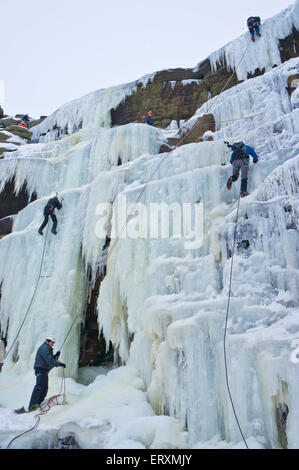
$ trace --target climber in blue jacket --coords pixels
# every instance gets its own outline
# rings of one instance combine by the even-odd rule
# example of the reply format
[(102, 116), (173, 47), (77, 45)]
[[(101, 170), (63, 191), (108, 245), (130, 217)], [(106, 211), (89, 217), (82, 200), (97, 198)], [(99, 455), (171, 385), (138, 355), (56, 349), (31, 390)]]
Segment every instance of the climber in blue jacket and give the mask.
[(252, 147), (246, 145), (242, 142), (237, 142), (231, 145), (227, 142), (224, 143), (233, 151), (231, 155), (230, 162), (233, 166), (233, 174), (228, 178), (227, 183), (227, 189), (230, 190), (233, 182), (238, 180), (241, 170), (241, 197), (248, 196), (247, 187), (250, 155), (253, 159), (253, 163), (257, 163), (259, 158)]

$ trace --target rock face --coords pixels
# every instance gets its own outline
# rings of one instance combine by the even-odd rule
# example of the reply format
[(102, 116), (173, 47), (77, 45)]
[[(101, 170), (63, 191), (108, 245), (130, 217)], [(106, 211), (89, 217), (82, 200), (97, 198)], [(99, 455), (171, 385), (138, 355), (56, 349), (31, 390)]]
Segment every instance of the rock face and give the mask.
[[(10, 126), (17, 125), (21, 120), (23, 115), (19, 114), (17, 114), (14, 118), (8, 116), (4, 117), (3, 114), (1, 117), (1, 111), (0, 113), (0, 128), (2, 127), (6, 128)], [(30, 123), (29, 121), (28, 127), (29, 129), (41, 123), (48, 116), (41, 116), (39, 117), (41, 118), (37, 119), (30, 118)]]
[(4, 238), (2, 237), (8, 234), (11, 233), (13, 225), (13, 217), (5, 217), (4, 219), (0, 219), (0, 238)]
[(30, 142), (31, 138), (31, 132), (26, 128), (16, 125), (12, 125), (5, 128), (6, 131), (10, 132), (15, 135), (21, 138), (27, 140), (25, 141)]
[(30, 203), (36, 199), (35, 193), (30, 200), (29, 200), (25, 184), (17, 196), (14, 193), (14, 180), (12, 180), (4, 186), (4, 190), (0, 194), (0, 220), (10, 216), (16, 214)]
[[(12, 118), (5, 118), (0, 121), (5, 122), (6, 126), (0, 130), (0, 159), (3, 158), (3, 154), (7, 152), (11, 152), (17, 150), (18, 146), (26, 143), (31, 141), (31, 132), (26, 128), (24, 128), (15, 124), (15, 120)], [(16, 135), (17, 139), (13, 137)]]
[[(213, 73), (210, 65), (210, 61), (207, 59), (200, 64), (198, 69), (174, 69), (161, 71), (156, 74), (153, 82), (149, 83), (145, 88), (140, 84), (136, 92), (126, 98), (127, 99), (111, 112), (112, 125), (120, 125), (127, 124), (131, 122), (141, 122), (141, 116), (151, 110), (153, 113), (153, 118), (156, 126), (164, 128), (168, 126), (172, 120), (189, 119), (202, 104), (212, 97), (219, 94), (232, 73), (231, 69), (228, 71), (225, 63), (219, 64), (217, 71)], [(279, 42), (279, 47), (282, 63), (298, 55), (299, 47), (299, 33), (294, 27), (292, 34)], [(235, 74), (227, 85), (226, 89), (230, 88), (239, 83)], [(254, 74), (248, 74), (248, 78), (252, 78), (258, 75), (262, 75), (265, 71), (257, 69)]]
[[(131, 122), (141, 122), (141, 115), (147, 113), (150, 109), (153, 113), (153, 118), (156, 126), (164, 128), (168, 126), (172, 120), (189, 119), (201, 105), (213, 96), (217, 95), (223, 87), (231, 75), (231, 71), (228, 71), (223, 68), (215, 73), (212, 73), (209, 60), (205, 60), (197, 71), (190, 69), (176, 69), (158, 72), (155, 77), (152, 83), (150, 83), (144, 88), (141, 83), (136, 93), (126, 98), (125, 102), (119, 105), (118, 108), (111, 112), (112, 125), (122, 125)], [(234, 76), (229, 84), (228, 88), (237, 84), (238, 80)]]

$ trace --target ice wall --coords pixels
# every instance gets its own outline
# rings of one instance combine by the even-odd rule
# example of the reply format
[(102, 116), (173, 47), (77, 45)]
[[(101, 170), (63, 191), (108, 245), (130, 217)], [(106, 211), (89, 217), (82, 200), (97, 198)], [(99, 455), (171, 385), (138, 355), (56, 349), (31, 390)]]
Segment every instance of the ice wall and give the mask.
[[(226, 441), (237, 444), (241, 440), (226, 390), (223, 359), (223, 331), (227, 300), (230, 263), (239, 184), (235, 184), (231, 192), (226, 191), (226, 180), (231, 170), (223, 140), (243, 140), (254, 147), (260, 158), (259, 164), (251, 167), (249, 178), (250, 196), (241, 201), (229, 322), (228, 359), (229, 378), (239, 419), (246, 437), (253, 446), (280, 447), (282, 439), (278, 431), (275, 403), (277, 396), (289, 406), (288, 433), (288, 447), (298, 447), (298, 424), (295, 418), (298, 413), (298, 365), (291, 362), (291, 341), (298, 337), (298, 226), (298, 114), (286, 90), (287, 77), (298, 72), (298, 60), (294, 59), (270, 72), (227, 91), (212, 106), (217, 128), (213, 141), (187, 145), (177, 149), (167, 158), (145, 191), (144, 200), (147, 206), (152, 202), (180, 203), (202, 199), (204, 206), (204, 242), (201, 249), (189, 252), (184, 249), (184, 240), (120, 240), (101, 288), (98, 301), (99, 321), (103, 326), (105, 336), (112, 339), (123, 359), (136, 367), (146, 384), (150, 401), (157, 413), (166, 413), (179, 418), (188, 426), (189, 445), (199, 447), (204, 443)], [(144, 162), (145, 179), (153, 172), (158, 159)], [(136, 200), (141, 187), (131, 188), (124, 190), (129, 201)], [(207, 104), (197, 111), (197, 117), (206, 112)], [(286, 384), (287, 396), (281, 396)], [(133, 333), (134, 341), (130, 344), (129, 337)]]
[[(298, 310), (299, 275), (298, 192), (299, 111), (286, 89), (288, 77), (299, 72), (299, 59), (293, 59), (261, 76), (243, 83), (210, 100), (185, 125), (187, 130), (208, 108), (215, 115), (216, 129), (212, 141), (185, 145), (168, 154), (158, 154), (165, 135), (162, 130), (141, 124), (133, 124), (109, 129), (108, 108), (129, 91), (122, 87), (92, 95), (61, 108), (40, 125), (35, 138), (57, 125), (71, 125), (72, 134), (58, 141), (50, 133), (38, 143), (27, 145), (0, 161), (1, 189), (14, 175), (17, 192), (27, 181), (28, 193), (36, 192), (38, 198), (16, 216), (12, 233), (0, 240), (1, 326), (10, 347), (20, 326), (34, 290), (38, 286), (28, 317), (13, 351), (5, 361), (0, 378), (0, 445), (5, 447), (12, 436), (31, 426), (32, 416), (15, 417), (11, 409), (28, 401), (34, 381), (32, 368), (36, 350), (47, 332), (56, 336), (58, 350), (87, 293), (87, 269), (91, 267), (93, 278), (102, 260), (108, 225), (104, 237), (98, 238), (97, 225), (101, 218), (97, 205), (110, 202), (109, 215), (116, 214), (119, 202), (123, 198), (140, 212), (133, 213), (124, 234), (109, 256), (106, 276), (101, 285), (97, 304), (99, 324), (108, 344), (110, 339), (123, 364), (108, 373), (99, 368), (97, 378), (87, 386), (79, 382), (78, 366), (81, 312), (62, 351), (62, 359), (66, 363), (68, 406), (55, 408), (43, 418), (38, 431), (15, 443), (17, 447), (53, 447), (58, 438), (71, 433), (82, 448), (131, 448), (240, 447), (242, 443), (226, 390), (223, 357), (223, 338), (239, 183), (234, 184), (230, 193), (226, 189), (226, 181), (231, 172), (228, 152), (222, 140), (243, 140), (254, 147), (261, 160), (249, 169), (249, 197), (241, 200), (234, 265), (227, 342), (229, 380), (238, 417), (249, 447), (279, 448), (287, 438), (288, 448), (298, 448), (299, 379), (297, 363), (291, 361), (291, 342), (299, 337)], [(170, 237), (146, 238), (144, 220), (137, 217), (152, 204), (182, 204), (203, 202), (203, 245), (196, 249), (186, 249), (184, 237), (174, 237), (170, 223)], [(57, 191), (63, 199), (63, 208), (58, 213), (58, 236), (45, 232), (43, 239), (37, 232), (45, 202)], [(58, 393), (60, 370), (51, 371), (50, 394)], [(288, 405), (287, 428), (281, 429), (279, 410)], [(146, 183), (146, 188), (139, 206), (134, 206)], [(112, 230), (118, 221), (111, 216)]]

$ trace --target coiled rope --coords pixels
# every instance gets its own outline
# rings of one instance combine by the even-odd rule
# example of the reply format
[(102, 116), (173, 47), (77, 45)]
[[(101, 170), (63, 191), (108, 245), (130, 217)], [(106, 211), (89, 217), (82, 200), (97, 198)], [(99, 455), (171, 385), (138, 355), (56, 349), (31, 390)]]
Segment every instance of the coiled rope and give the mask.
[[(36, 420), (35, 424), (29, 429), (14, 437), (9, 443), (5, 449), (9, 449), (12, 443), (19, 438), (32, 431), (37, 428), (40, 422), (41, 417), (45, 414), (50, 410), (52, 406), (57, 405), (63, 405), (67, 404), (66, 397), (65, 382), (64, 367), (63, 372), (59, 394), (53, 396), (43, 402), (40, 406), (40, 411), (33, 416)], [(60, 403), (59, 401), (62, 397), (62, 401)]]

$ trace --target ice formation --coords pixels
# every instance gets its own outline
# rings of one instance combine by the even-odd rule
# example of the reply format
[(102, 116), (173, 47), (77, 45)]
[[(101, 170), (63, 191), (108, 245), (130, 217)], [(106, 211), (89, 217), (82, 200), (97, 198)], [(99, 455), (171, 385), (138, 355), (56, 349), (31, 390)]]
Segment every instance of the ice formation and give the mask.
[[(28, 193), (37, 193), (37, 199), (16, 215), (12, 233), (0, 240), (1, 325), (4, 332), (8, 326), (8, 348), (16, 336), (37, 281), (39, 285), (31, 309), (12, 354), (7, 357), (0, 375), (0, 446), (5, 447), (11, 438), (32, 426), (32, 415), (15, 416), (12, 409), (28, 402), (35, 379), (32, 368), (36, 350), (48, 331), (56, 337), (58, 350), (87, 291), (87, 268), (91, 269), (94, 278), (103, 255), (105, 239), (97, 236), (97, 225), (101, 218), (98, 206), (109, 202), (107, 217), (114, 214), (122, 197), (133, 207), (146, 183), (139, 211), (151, 204), (204, 203), (202, 247), (190, 251), (185, 248), (185, 237), (175, 237), (163, 238), (139, 237), (144, 219), (132, 218), (111, 254), (97, 300), (98, 321), (107, 342), (111, 341), (122, 363), (108, 371), (101, 367), (78, 370), (80, 326), (83, 316), (79, 316), (61, 353), (66, 365), (68, 406), (54, 408), (43, 417), (37, 432), (28, 433), (13, 444), (15, 448), (55, 448), (59, 439), (72, 434), (81, 448), (238, 448), (244, 446), (234, 418), (225, 383), (223, 351), (223, 338), (239, 183), (228, 193), (225, 183), (231, 171), (225, 140), (242, 140), (255, 148), (261, 160), (249, 170), (249, 197), (241, 200), (234, 263), (227, 343), (229, 380), (239, 421), (250, 448), (279, 448), (287, 438), (288, 448), (299, 448), (299, 365), (294, 358), (294, 345), (299, 336), (298, 306), (299, 302), (298, 217), (299, 111), (294, 98), (290, 98), (286, 89), (288, 77), (299, 73), (299, 59), (293, 59), (258, 77), (244, 82), (204, 104), (184, 126), (189, 127), (210, 108), (215, 116), (216, 128), (212, 141), (185, 145), (168, 154), (158, 153), (167, 131), (136, 123), (109, 129), (109, 110), (124, 99), (135, 86), (131, 84), (97, 92), (63, 106), (35, 129), (36, 143), (23, 146), (0, 162), (1, 189), (13, 175), (17, 192), (27, 182)], [(63, 199), (63, 209), (58, 213), (59, 229), (56, 238), (49, 233), (42, 239), (37, 232), (45, 202), (56, 190)], [(50, 396), (59, 389), (61, 371), (56, 369), (50, 373)], [(269, 50), (279, 35), (275, 18), (271, 23), (276, 35), (265, 34), (263, 40)], [(281, 14), (288, 25), (298, 12), (298, 3)], [(58, 128), (71, 130), (72, 134), (56, 141)], [(285, 430), (279, 412), (288, 409)], [(238, 56), (239, 40), (229, 45)], [(45, 242), (45, 253), (40, 280), (41, 257)], [(252, 65), (249, 59), (243, 65), (249, 73)], [(112, 230), (118, 220), (112, 217)]]
[[(228, 67), (236, 70), (237, 76), (239, 80), (245, 80), (248, 73), (254, 73), (256, 69), (268, 71), (275, 65), (280, 65), (281, 61), (279, 47), (279, 40), (285, 38), (292, 32), (293, 26), (298, 30), (299, 22), (299, 2), (296, 0), (294, 4), (273, 17), (266, 20), (261, 19), (261, 31), (262, 37), (257, 39), (254, 45), (251, 41), (250, 35), (248, 31), (244, 34), (210, 55), (210, 61), (213, 69), (216, 70), (219, 63), (224, 59)], [(243, 54), (246, 49), (245, 57)]]

